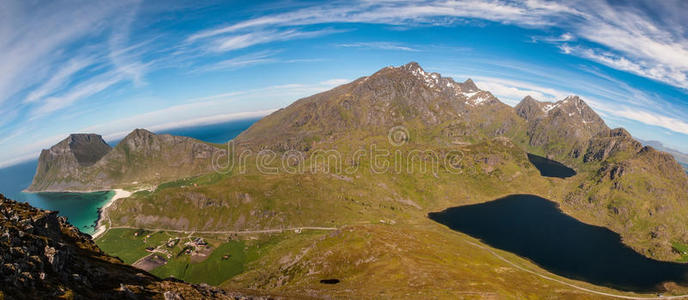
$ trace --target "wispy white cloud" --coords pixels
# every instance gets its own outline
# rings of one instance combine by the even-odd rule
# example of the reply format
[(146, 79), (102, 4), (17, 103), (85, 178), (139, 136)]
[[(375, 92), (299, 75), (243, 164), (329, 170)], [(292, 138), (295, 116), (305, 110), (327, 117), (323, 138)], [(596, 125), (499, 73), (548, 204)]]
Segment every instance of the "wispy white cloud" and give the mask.
[(662, 127), (678, 133), (688, 134), (688, 122), (683, 120), (670, 117), (664, 115), (643, 110), (625, 108), (620, 110), (615, 108), (614, 113), (615, 115), (646, 124)]
[(98, 35), (104, 29), (104, 21), (123, 6), (127, 4), (126, 1), (116, 2), (86, 2), (75, 6), (63, 5), (59, 3), (35, 3), (10, 1), (3, 2), (0, 23), (0, 53), (3, 53), (3, 58), (0, 62), (0, 103), (4, 102), (19, 92), (44, 80), (55, 70), (55, 64), (60, 63), (66, 55), (64, 47), (88, 35)]
[[(345, 4), (337, 3), (305, 8), (293, 11), (262, 16), (228, 25), (201, 31), (190, 36), (187, 41), (192, 42), (203, 39), (220, 37), (238, 32), (273, 30), (318, 24), (353, 23), (371, 23), (409, 26), (429, 24), (447, 26), (463, 19), (478, 19), (517, 25), (525, 27), (559, 27), (563, 32), (559, 36), (533, 39), (554, 43), (571, 42), (578, 39), (604, 46), (610, 50), (590, 50), (576, 51), (570, 46), (561, 46), (564, 53), (576, 55), (625, 71), (683, 88), (688, 88), (688, 40), (684, 28), (685, 18), (678, 16), (675, 11), (681, 8), (688, 9), (686, 2), (668, 1), (660, 5), (643, 6), (647, 9), (655, 9), (655, 14), (670, 17), (659, 21), (633, 6), (620, 3), (613, 4), (603, 1), (578, 1), (563, 3), (557, 1), (531, 0), (520, 2), (501, 0), (460, 0), (456, 1), (356, 1)], [(230, 36), (226, 40), (229, 48), (246, 46), (261, 38), (249, 32)], [(268, 31), (262, 35), (269, 36), (272, 31)]]
[[(178, 104), (166, 107), (84, 127), (70, 128), (64, 132), (41, 137), (39, 132), (34, 132), (29, 143), (13, 145), (10, 151), (0, 152), (0, 167), (11, 165), (30, 159), (36, 159), (42, 148), (47, 148), (60, 141), (73, 132), (88, 132), (100, 134), (109, 140), (121, 138), (136, 128), (144, 128), (155, 131), (183, 127), (204, 125), (218, 123), (235, 119), (259, 117), (269, 114), (281, 106), (285, 106), (300, 98), (324, 91), (349, 81), (345, 79), (331, 79), (320, 82), (312, 83), (300, 83), (275, 85), (252, 89), (234, 91), (185, 100)], [(29, 132), (28, 128), (20, 128), (8, 133), (7, 138), (0, 139), (0, 145), (6, 145)], [(276, 101), (267, 103), (258, 101), (267, 98), (276, 99)], [(93, 90), (99, 90), (98, 85), (95, 81)]]
[(76, 73), (82, 70), (93, 62), (93, 59), (89, 58), (76, 58), (69, 61), (64, 65), (59, 67), (56, 73), (40, 86), (28, 94), (24, 100), (24, 102), (29, 103), (37, 101), (64, 87), (69, 83), (72, 76)]
[(354, 43), (344, 43), (336, 45), (340, 47), (351, 48), (356, 48), (375, 49), (386, 50), (403, 51), (416, 52), (420, 51), (419, 49), (390, 42), (358, 42)]
[(562, 91), (546, 87), (541, 86), (527, 82), (492, 77), (474, 76), (474, 80), (479, 88), (489, 91), (505, 103), (511, 105), (515, 105), (526, 96), (530, 96), (540, 101), (548, 101), (550, 102), (559, 100), (571, 94), (571, 92)]
[(133, 0), (112, 2), (35, 3), (16, 1), (4, 2), (0, 19), (0, 28), (12, 30), (0, 30), (0, 53), (4, 53), (0, 64), (0, 103), (12, 100), (11, 110), (26, 112), (29, 120), (43, 117), (74, 104), (86, 98), (104, 90), (120, 81), (129, 80), (140, 84), (149, 64), (140, 62), (132, 52), (138, 46), (129, 44), (128, 37), (139, 1)]
[(192, 73), (220, 70), (234, 70), (246, 67), (271, 63), (282, 63), (286, 64), (318, 62), (323, 61), (323, 59), (315, 58), (300, 58), (286, 59), (276, 56), (282, 51), (278, 50), (260, 50), (262, 51), (253, 52), (229, 58), (199, 66), (191, 70)]
[(274, 30), (250, 32), (236, 35), (224, 36), (214, 39), (210, 44), (210, 50), (220, 52), (236, 50), (246, 48), (252, 46), (279, 41), (286, 41), (298, 39), (304, 39), (311, 38), (342, 32), (342, 30), (328, 29), (304, 31), (304, 30), (289, 29), (287, 30)]
[(624, 56), (607, 51), (603, 51), (579, 46), (569, 46), (567, 43), (559, 46), (563, 53), (575, 55), (592, 60), (615, 69), (629, 72), (634, 74), (670, 84), (671, 85), (683, 88), (688, 89), (688, 68), (685, 68), (685, 71), (681, 71), (682, 68), (674, 67), (661, 64), (654, 62), (650, 63), (643, 61), (632, 60)]
[(580, 13), (569, 6), (546, 1), (529, 0), (524, 4), (512, 3), (504, 1), (482, 1), (468, 0), (466, 1), (357, 1), (310, 7), (294, 11), (264, 16), (239, 22), (234, 24), (201, 31), (190, 36), (187, 40), (192, 41), (250, 29), (272, 27), (297, 26), (331, 23), (368, 23), (402, 25), (415, 24), (452, 24), (446, 20), (437, 20), (437, 17), (475, 18), (531, 26), (540, 26), (553, 24), (552, 18), (562, 14), (578, 15)]
[(346, 79), (342, 79), (338, 78), (336, 79), (332, 79), (321, 82), (320, 85), (327, 86), (337, 86), (349, 83), (352, 80)]
[(567, 42), (575, 40), (575, 36), (572, 34), (567, 32), (557, 36), (535, 36), (531, 37), (532, 41), (535, 42), (540, 42), (540, 41), (552, 43), (565, 42)]
[(43, 102), (32, 111), (30, 117), (33, 119), (38, 118), (71, 105), (77, 101), (86, 97), (94, 95), (102, 91), (119, 82), (123, 79), (123, 74), (112, 72), (101, 74), (78, 84), (63, 94), (46, 98)]
[(248, 66), (273, 62), (277, 60), (274, 56), (278, 51), (269, 51), (265, 50), (262, 51), (246, 54), (223, 60), (220, 61), (207, 66), (204, 66), (199, 69), (202, 71), (206, 71), (222, 69), (235, 69)]

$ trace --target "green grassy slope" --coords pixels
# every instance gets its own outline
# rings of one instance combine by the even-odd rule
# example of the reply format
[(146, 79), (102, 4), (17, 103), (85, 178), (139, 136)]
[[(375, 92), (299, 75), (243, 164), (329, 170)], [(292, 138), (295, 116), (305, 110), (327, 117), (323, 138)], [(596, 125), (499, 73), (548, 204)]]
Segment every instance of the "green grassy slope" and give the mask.
[[(562, 279), (508, 253), (490, 250), (479, 242), (429, 221), (426, 214), (449, 207), (493, 200), (509, 194), (533, 194), (558, 202), (564, 212), (590, 224), (605, 226), (619, 233), (626, 244), (649, 257), (677, 261), (683, 256), (674, 249), (688, 242), (683, 230), (688, 227), (686, 200), (688, 178), (684, 172), (668, 180), (664, 173), (676, 174), (675, 161), (647, 148), (636, 148), (631, 137), (622, 131), (605, 129), (603, 125), (579, 130), (566, 116), (577, 111), (579, 123), (597, 116), (579, 99), (570, 99), (548, 122), (560, 124), (555, 128), (539, 122), (541, 144), (533, 143), (533, 126), (487, 92), (466, 93), (452, 81), (441, 81), (440, 89), (418, 78), (417, 64), (397, 68), (388, 68), (327, 92), (305, 98), (261, 120), (237, 138), (238, 153), (252, 152), (245, 160), (234, 158), (236, 168), (226, 173), (212, 173), (165, 183), (152, 192), (140, 192), (118, 202), (109, 214), (113, 226), (189, 232), (196, 235), (227, 234), (225, 239), (215, 237), (211, 247), (232, 253), (238, 258), (222, 272), (192, 258), (176, 257), (153, 273), (183, 277), (191, 281), (211, 281), (228, 287), (290, 295), (376, 298), (380, 297), (499, 298), (596, 297), (600, 296), (536, 275), (511, 264), (582, 287), (617, 293), (607, 289)], [(544, 178), (528, 160), (525, 151), (565, 158), (579, 174), (568, 179)], [(291, 233), (249, 233), (229, 242), (230, 232), (307, 227), (337, 227), (336, 232)], [(401, 125), (408, 135), (392, 144), (387, 133)], [(557, 139), (556, 128), (573, 129), (567, 134), (585, 137), (571, 141)], [(306, 157), (301, 161), (281, 161), (279, 157), (296, 149)], [(389, 151), (388, 160), (376, 161), (370, 151), (374, 144), (377, 150)], [(129, 256), (126, 241), (109, 250)], [(277, 159), (256, 156), (259, 150), (272, 151)], [(339, 285), (320, 284), (320, 279), (341, 279)], [(683, 288), (667, 285), (670, 294), (683, 292)], [(106, 241), (118, 231), (111, 231), (101, 239)], [(385, 164), (390, 168), (383, 172), (375, 171)], [(332, 154), (341, 165), (328, 160)], [(211, 279), (203, 273), (219, 274)]]

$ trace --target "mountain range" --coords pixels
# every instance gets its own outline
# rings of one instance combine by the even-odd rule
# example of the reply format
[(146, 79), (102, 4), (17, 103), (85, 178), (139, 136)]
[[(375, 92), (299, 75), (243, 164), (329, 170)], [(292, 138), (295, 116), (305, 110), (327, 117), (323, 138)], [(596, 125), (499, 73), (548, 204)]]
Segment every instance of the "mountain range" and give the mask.
[[(577, 95), (552, 103), (526, 97), (515, 107), (506, 105), (488, 91), (482, 90), (470, 79), (462, 82), (424, 71), (416, 62), (397, 67), (388, 67), (325, 92), (301, 99), (257, 122), (233, 140), (241, 152), (271, 151), (278, 156), (298, 152), (304, 158), (289, 162), (252, 156), (246, 158), (246, 169), (212, 173), (211, 157), (222, 148), (188, 138), (158, 135), (142, 130), (134, 131), (111, 150), (98, 135), (74, 135), (42, 153), (30, 191), (76, 191), (157, 186), (154, 190), (138, 192), (107, 209), (110, 227), (200, 232), (255, 231), (271, 228), (331, 228), (334, 232), (285, 235), (253, 241), (262, 249), (251, 256), (241, 273), (219, 280), (221, 288), (267, 291), (272, 294), (369, 298), (378, 296), (407, 297), (412, 293), (437, 296), (439, 285), (451, 295), (471, 289), (495, 291), (514, 298), (574, 295), (580, 291), (567, 286), (551, 287), (551, 282), (513, 268), (504, 268), (502, 262), (472, 247), (477, 242), (428, 220), (427, 213), (453, 206), (481, 203), (511, 194), (533, 194), (557, 202), (562, 211), (586, 223), (606, 227), (620, 235), (623, 242), (646, 257), (662, 260), (676, 260), (682, 258), (675, 245), (688, 244), (688, 177), (672, 155), (641, 144), (622, 128), (612, 129)], [(398, 167), (414, 172), (375, 172), (380, 162), (370, 155), (356, 155), (373, 144), (410, 159), (400, 161)], [(576, 170), (577, 175), (567, 178), (545, 178), (529, 160), (528, 153), (559, 161)], [(433, 154), (456, 159), (440, 161), (437, 168), (422, 169), (424, 162), (433, 162)], [(116, 255), (127, 254), (126, 242), (105, 249)], [(326, 152), (341, 158), (334, 165), (316, 154)], [(390, 144), (392, 130), (402, 128), (401, 142)], [(331, 277), (342, 283), (334, 285), (313, 285)], [(112, 229), (102, 239), (117, 235)], [(528, 260), (519, 260), (523, 264), (535, 267)], [(396, 168), (394, 161), (386, 166)]]

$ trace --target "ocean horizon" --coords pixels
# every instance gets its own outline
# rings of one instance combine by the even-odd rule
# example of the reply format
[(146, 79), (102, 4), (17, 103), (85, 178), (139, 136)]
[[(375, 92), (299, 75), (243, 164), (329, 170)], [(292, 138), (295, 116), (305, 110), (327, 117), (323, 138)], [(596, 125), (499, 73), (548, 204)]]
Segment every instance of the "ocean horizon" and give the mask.
[[(38, 157), (31, 160), (0, 169), (0, 193), (13, 200), (28, 203), (35, 207), (48, 210), (57, 211), (59, 215), (67, 217), (68, 221), (85, 233), (92, 234), (95, 230), (100, 208), (104, 206), (115, 194), (111, 191), (104, 191), (88, 193), (28, 193), (24, 191), (32, 182), (38, 163)], [(177, 128), (159, 131), (158, 134), (167, 134), (190, 137), (209, 143), (225, 143), (232, 139), (256, 122), (260, 118), (252, 118), (229, 121), (215, 124)], [(121, 139), (107, 142), (114, 147)], [(53, 145), (46, 145), (47, 149)]]

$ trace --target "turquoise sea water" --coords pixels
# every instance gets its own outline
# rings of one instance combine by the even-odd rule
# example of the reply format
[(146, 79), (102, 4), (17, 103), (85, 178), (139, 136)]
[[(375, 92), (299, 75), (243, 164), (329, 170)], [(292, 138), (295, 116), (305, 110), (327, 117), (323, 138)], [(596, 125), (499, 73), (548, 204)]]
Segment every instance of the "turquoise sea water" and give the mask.
[[(89, 193), (27, 193), (21, 192), (31, 184), (37, 165), (37, 160), (34, 160), (6, 168), (0, 169), (0, 193), (11, 199), (28, 203), (35, 207), (50, 210), (59, 211), (59, 215), (67, 217), (68, 221), (83, 232), (90, 234), (94, 232), (96, 222), (98, 218), (98, 210), (112, 198), (114, 192), (108, 191)], [(232, 139), (253, 124), (257, 119), (231, 121), (224, 123), (202, 126), (174, 129), (158, 132), (190, 137), (212, 143), (224, 143)], [(113, 146), (119, 141), (110, 142)]]
[(70, 223), (78, 228), (83, 232), (90, 234), (94, 232), (96, 223), (98, 216), (98, 209), (108, 202), (114, 194), (114, 192), (108, 191), (89, 193), (25, 193), (21, 191), (29, 186), (33, 178), (37, 164), (35, 160), (7, 168), (0, 169), (0, 192), (8, 198), (18, 201), (25, 202), (39, 208), (59, 211), (59, 214), (67, 217)]

